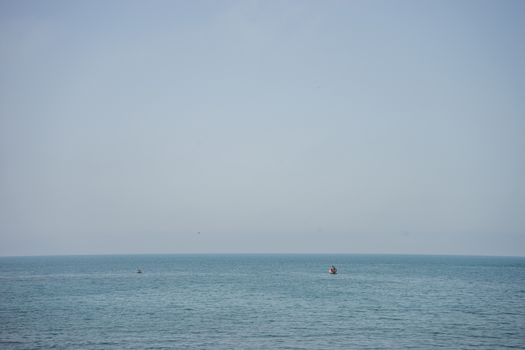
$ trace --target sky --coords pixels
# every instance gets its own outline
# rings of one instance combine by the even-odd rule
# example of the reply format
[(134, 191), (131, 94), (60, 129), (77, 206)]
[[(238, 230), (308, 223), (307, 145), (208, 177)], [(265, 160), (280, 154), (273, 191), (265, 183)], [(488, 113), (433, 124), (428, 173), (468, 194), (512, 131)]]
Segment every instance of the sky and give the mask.
[(525, 255), (525, 2), (521, 1), (82, 1), (0, 1), (0, 255), (111, 254), (152, 253), (382, 253), (415, 254)]

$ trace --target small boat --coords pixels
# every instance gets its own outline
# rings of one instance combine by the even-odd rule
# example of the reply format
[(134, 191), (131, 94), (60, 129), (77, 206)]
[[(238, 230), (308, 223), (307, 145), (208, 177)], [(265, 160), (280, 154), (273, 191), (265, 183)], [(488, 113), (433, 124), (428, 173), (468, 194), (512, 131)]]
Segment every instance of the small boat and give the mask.
[(333, 264), (328, 270), (329, 274), (337, 274), (337, 270), (335, 266)]
[(138, 268), (137, 269), (136, 273), (140, 274), (143, 273), (142, 269)]

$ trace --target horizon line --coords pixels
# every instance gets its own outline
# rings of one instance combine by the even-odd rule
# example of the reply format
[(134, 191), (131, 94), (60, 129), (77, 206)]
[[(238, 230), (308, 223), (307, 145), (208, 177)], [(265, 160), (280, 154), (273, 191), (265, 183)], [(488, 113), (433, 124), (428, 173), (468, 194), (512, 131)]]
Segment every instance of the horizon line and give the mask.
[(132, 253), (92, 253), (70, 254), (45, 254), (23, 255), (0, 255), (0, 258), (13, 258), (36, 257), (67, 257), (110, 256), (134, 256), (157, 255), (376, 255), (405, 256), (419, 256), (468, 257), (478, 257), (525, 258), (525, 255), (507, 255), (485, 254), (477, 254), (465, 253), (461, 254), (439, 253), (367, 253), (345, 252), (261, 252), (180, 252), (158, 253), (143, 253), (136, 252)]

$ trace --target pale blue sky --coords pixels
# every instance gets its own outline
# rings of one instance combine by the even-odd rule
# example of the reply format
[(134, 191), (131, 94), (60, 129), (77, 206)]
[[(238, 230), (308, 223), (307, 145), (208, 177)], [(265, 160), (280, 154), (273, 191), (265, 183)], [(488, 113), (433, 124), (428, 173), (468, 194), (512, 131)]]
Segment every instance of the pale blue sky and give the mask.
[(136, 253), (204, 253), (301, 252), (525, 255), (525, 1), (0, 1), (0, 2), (0, 255)]

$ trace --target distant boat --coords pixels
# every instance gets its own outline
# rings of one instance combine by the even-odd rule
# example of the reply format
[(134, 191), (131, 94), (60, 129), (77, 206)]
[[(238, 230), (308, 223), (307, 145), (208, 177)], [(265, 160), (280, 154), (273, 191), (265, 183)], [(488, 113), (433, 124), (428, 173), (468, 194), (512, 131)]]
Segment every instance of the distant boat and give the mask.
[(136, 273), (140, 274), (143, 273), (142, 269), (138, 268), (137, 269)]
[(329, 274), (337, 274), (337, 270), (335, 266), (333, 264), (328, 270)]

